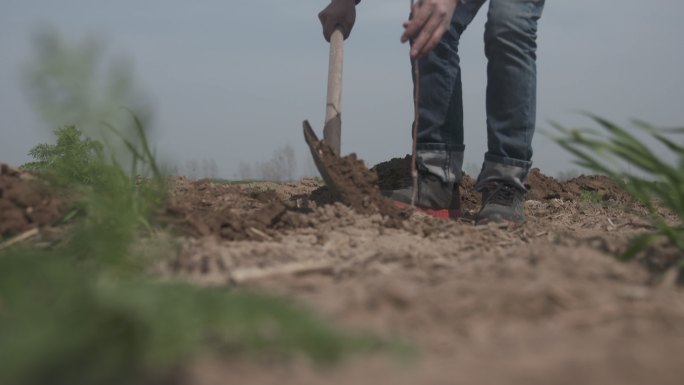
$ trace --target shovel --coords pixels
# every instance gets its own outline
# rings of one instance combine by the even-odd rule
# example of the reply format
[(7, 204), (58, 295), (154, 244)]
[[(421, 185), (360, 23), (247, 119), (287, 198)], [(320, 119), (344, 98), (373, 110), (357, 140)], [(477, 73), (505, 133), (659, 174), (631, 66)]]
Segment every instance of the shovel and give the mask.
[(305, 140), (311, 151), (315, 163), (323, 179), (332, 191), (340, 195), (340, 178), (345, 178), (334, 165), (339, 160), (341, 145), (341, 102), (343, 55), (343, 47), (344, 39), (341, 28), (337, 27), (333, 32), (330, 38), (330, 47), (328, 73), (327, 98), (325, 121), (323, 132), (323, 140), (321, 142), (307, 120), (303, 122), (303, 128)]
[(343, 47), (343, 35), (340, 28), (336, 28), (331, 36), (326, 113), (323, 142), (319, 139), (307, 120), (303, 122), (303, 132), (317, 168), (330, 191), (335, 198), (360, 213), (371, 213), (378, 212), (391, 218), (389, 223), (398, 226), (400, 214), (392, 201), (382, 195), (377, 182), (377, 174), (368, 170), (362, 161), (353, 153), (344, 157), (340, 157), (341, 113), (341, 98)]

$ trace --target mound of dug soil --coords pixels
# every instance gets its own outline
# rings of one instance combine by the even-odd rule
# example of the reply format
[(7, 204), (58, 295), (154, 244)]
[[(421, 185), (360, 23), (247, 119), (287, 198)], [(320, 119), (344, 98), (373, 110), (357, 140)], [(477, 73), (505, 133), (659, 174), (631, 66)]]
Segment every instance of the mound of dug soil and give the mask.
[(529, 178), (529, 183), (530, 187), (527, 199), (540, 201), (554, 199), (575, 200), (582, 199), (582, 192), (589, 192), (596, 195), (600, 200), (605, 201), (611, 200), (622, 203), (627, 203), (630, 199), (629, 195), (614, 181), (606, 176), (596, 175), (582, 175), (563, 182), (558, 181), (552, 177), (542, 174), (539, 169), (535, 168), (530, 171)]
[(27, 172), (12, 168), (5, 164), (0, 164), (0, 238), (9, 237), (37, 227), (49, 225), (59, 217), (63, 204), (58, 198), (52, 196), (35, 181), (32, 175)]
[[(380, 192), (377, 174), (369, 169), (353, 153), (343, 157), (336, 156), (328, 145), (318, 139), (305, 121), (305, 135), (315, 160), (327, 183), (332, 187), (320, 186), (314, 191), (309, 190), (305, 195), (297, 194), (287, 197), (279, 197), (273, 189), (261, 190), (253, 190), (233, 185), (214, 184), (207, 180), (190, 181), (183, 178), (176, 179), (171, 203), (166, 212), (166, 220), (177, 224), (188, 233), (195, 236), (217, 235), (224, 239), (233, 240), (256, 239), (267, 240), (272, 239), (275, 230), (312, 226), (316, 223), (315, 216), (304, 215), (312, 209), (308, 202), (321, 206), (340, 202), (362, 215), (379, 214), (385, 218), (385, 225), (389, 227), (398, 227), (410, 215), (396, 206)], [(298, 198), (302, 198), (304, 202), (298, 202)]]
[[(184, 234), (196, 237), (214, 236), (227, 240), (241, 240), (268, 241), (280, 238), (283, 230), (317, 227), (321, 223), (342, 217), (352, 210), (335, 199), (328, 189), (315, 180), (306, 178), (296, 183), (279, 183), (265, 182), (236, 184), (216, 183), (206, 180), (192, 180), (181, 176), (172, 180), (171, 200), (161, 220), (172, 224)], [(383, 225), (389, 227), (396, 227), (398, 222), (393, 218), (370, 210), (361, 215), (375, 215)]]
[(326, 183), (330, 188), (330, 192), (333, 198), (338, 200), (362, 214), (380, 213), (390, 218), (390, 225), (397, 226), (402, 219), (406, 217), (392, 202), (381, 194), (379, 187), (377, 174), (369, 170), (362, 161), (357, 158), (355, 153), (342, 157), (335, 155), (331, 147), (317, 138), (309, 123), (304, 121), (304, 133), (306, 141), (310, 148), (314, 161)]
[(287, 209), (283, 201), (279, 199), (273, 190), (242, 188), (238, 186), (216, 183), (212, 183), (207, 180), (191, 180), (181, 177), (174, 180), (170, 204), (166, 211), (165, 220), (174, 223), (186, 234), (196, 236), (218, 235), (223, 238), (231, 240), (270, 238), (268, 234), (269, 230), (280, 222)]
[[(384, 226), (400, 228), (410, 214), (395, 207), (392, 202), (380, 194), (380, 189), (396, 189), (412, 185), (410, 167), (411, 157), (397, 158), (377, 165), (370, 170), (353, 154), (343, 157), (336, 157), (324, 143), (316, 142), (314, 148), (329, 173), (328, 178), (334, 182), (335, 190), (310, 179), (305, 179), (298, 183), (279, 184), (266, 182), (255, 184), (232, 184), (213, 183), (208, 180), (191, 180), (181, 177), (173, 181), (172, 201), (166, 211), (165, 219), (177, 225), (186, 234), (197, 237), (214, 235), (227, 240), (271, 240), (279, 237), (280, 230), (314, 227), (325, 218), (339, 216), (341, 208), (334, 204), (340, 202), (361, 215), (381, 214)], [(604, 201), (611, 200), (623, 203), (628, 201), (628, 195), (615, 183), (607, 177), (597, 176), (580, 176), (564, 183), (543, 174), (537, 169), (532, 169), (529, 176), (529, 187), (528, 200), (547, 202), (557, 199), (571, 201), (580, 200), (584, 191), (591, 192)], [(480, 195), (474, 188), (475, 180), (468, 175), (464, 175), (461, 182), (461, 207), (467, 215), (478, 210), (480, 205)], [(422, 224), (416, 232), (427, 231)]]

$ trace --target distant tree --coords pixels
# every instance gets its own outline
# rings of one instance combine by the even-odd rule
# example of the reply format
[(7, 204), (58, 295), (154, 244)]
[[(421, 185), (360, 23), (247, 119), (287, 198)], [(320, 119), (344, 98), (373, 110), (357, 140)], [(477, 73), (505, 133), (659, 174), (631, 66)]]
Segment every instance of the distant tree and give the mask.
[(218, 176), (218, 167), (215, 161), (212, 159), (210, 162), (209, 168), (210, 178), (217, 178)]
[(202, 168), (201, 176), (202, 178), (213, 179), (217, 177), (217, 166), (214, 160), (212, 159), (213, 160), (204, 159), (203, 161), (202, 159), (202, 164), (201, 168)]
[(303, 160), (302, 164), (304, 165), (303, 168), (304, 168), (303, 172), (304, 176), (311, 177), (320, 177), (320, 174), (315, 164), (311, 155), (307, 152), (303, 158), (299, 158)]
[(290, 181), (294, 179), (297, 171), (297, 165), (295, 152), (292, 146), (288, 144), (278, 149), (274, 154), (274, 159), (280, 164), (282, 169), (281, 174), (281, 180), (286, 181)]
[(189, 178), (196, 179), (199, 177), (199, 165), (197, 160), (193, 159), (189, 160), (186, 160), (185, 165), (185, 173)]
[(254, 175), (252, 171), (252, 167), (250, 163), (240, 162), (238, 167), (238, 171), (239, 179), (244, 180), (254, 179)]
[(278, 148), (274, 152), (271, 160), (258, 164), (258, 172), (260, 179), (274, 181), (288, 181), (293, 180), (296, 173), (297, 164), (294, 149), (289, 144)]

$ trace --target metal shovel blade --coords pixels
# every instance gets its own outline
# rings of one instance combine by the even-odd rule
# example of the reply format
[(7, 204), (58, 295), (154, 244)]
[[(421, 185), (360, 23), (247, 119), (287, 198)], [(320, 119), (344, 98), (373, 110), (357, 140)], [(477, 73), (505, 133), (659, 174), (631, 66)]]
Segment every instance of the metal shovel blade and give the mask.
[(332, 150), (336, 155), (341, 156), (341, 127), (342, 123), (340, 114), (338, 113), (325, 122), (323, 130), (323, 141), (330, 146)]
[(337, 172), (333, 165), (339, 162), (339, 158), (327, 144), (320, 140), (306, 119), (303, 123), (303, 129), (305, 140), (310, 149), (315, 164), (322, 178), (333, 194), (338, 199), (343, 198), (344, 192), (344, 185), (338, 181), (346, 177)]

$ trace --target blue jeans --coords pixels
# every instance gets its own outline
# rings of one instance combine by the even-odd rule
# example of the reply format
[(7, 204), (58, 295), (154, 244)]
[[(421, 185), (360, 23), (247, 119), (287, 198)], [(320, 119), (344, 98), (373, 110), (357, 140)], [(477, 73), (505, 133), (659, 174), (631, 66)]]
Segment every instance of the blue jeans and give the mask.
[[(476, 187), (480, 189), (493, 182), (504, 182), (524, 189), (532, 157), (531, 141), (535, 130), (536, 108), (536, 44), (537, 22), (541, 16), (545, 0), (490, 0), (484, 37), (485, 51), (488, 62), (487, 74), (488, 78), (486, 99), (488, 148)], [(461, 179), (464, 147), (463, 106), (460, 63), (458, 48), (459, 38), (486, 0), (461, 0), (453, 16), (450, 27), (434, 50), (419, 60), (419, 123), (417, 135), (418, 168), (437, 175), (447, 182), (457, 182)]]

